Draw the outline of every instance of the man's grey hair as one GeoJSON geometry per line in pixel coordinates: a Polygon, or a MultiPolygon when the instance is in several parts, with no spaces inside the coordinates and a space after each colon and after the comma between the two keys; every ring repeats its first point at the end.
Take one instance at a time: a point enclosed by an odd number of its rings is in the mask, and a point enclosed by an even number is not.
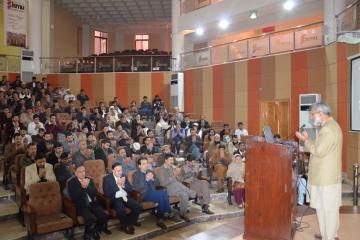
{"type": "Polygon", "coordinates": [[[312,105],[312,108],[314,108],[318,111],[316,112],[321,112],[326,115],[331,116],[331,109],[329,105],[323,102],[317,102],[312,105]]]}

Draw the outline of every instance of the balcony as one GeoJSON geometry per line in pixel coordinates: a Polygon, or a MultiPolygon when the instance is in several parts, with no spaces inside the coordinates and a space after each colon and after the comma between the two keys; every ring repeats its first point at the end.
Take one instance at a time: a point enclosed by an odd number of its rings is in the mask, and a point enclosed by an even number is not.
{"type": "Polygon", "coordinates": [[[234,41],[220,45],[212,46],[181,54],[181,68],[182,70],[219,64],[265,56],[313,48],[323,46],[323,22],[318,22],[308,25],[300,26],[285,30],[261,35],[256,37],[234,41]]]}
{"type": "Polygon", "coordinates": [[[356,44],[360,42],[360,1],[356,1],[341,12],[337,15],[336,14],[337,31],[337,35],[338,41],[356,44]]]}
{"type": "Polygon", "coordinates": [[[111,72],[150,72],[171,71],[173,62],[171,55],[113,55],[111,56],[92,56],[79,58],[77,57],[51,58],[41,58],[41,74],[56,73],[88,73],[111,72]]]}

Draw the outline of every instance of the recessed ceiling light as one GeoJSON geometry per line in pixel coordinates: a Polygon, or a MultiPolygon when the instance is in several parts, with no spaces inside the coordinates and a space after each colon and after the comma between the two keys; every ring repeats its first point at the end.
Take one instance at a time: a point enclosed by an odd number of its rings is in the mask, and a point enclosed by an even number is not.
{"type": "Polygon", "coordinates": [[[204,31],[204,29],[200,27],[198,27],[195,32],[196,32],[197,35],[203,35],[204,31]]]}
{"type": "Polygon", "coordinates": [[[292,0],[287,0],[283,5],[284,9],[289,11],[293,9],[295,5],[294,1],[292,0]]]}
{"type": "Polygon", "coordinates": [[[221,20],[218,25],[221,29],[226,29],[229,25],[229,21],[225,20],[221,20]]]}
{"type": "Polygon", "coordinates": [[[256,19],[257,17],[257,11],[251,11],[249,17],[251,19],[256,19]]]}

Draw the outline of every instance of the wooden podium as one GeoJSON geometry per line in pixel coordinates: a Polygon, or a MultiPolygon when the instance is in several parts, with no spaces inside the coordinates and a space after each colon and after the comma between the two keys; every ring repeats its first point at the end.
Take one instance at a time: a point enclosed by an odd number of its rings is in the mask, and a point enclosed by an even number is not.
{"type": "Polygon", "coordinates": [[[296,177],[293,171],[293,154],[290,146],[266,143],[261,137],[246,138],[247,147],[246,160],[245,189],[246,193],[245,198],[245,226],[244,239],[249,240],[287,240],[292,239],[293,235],[292,227],[296,209],[296,177]]]}

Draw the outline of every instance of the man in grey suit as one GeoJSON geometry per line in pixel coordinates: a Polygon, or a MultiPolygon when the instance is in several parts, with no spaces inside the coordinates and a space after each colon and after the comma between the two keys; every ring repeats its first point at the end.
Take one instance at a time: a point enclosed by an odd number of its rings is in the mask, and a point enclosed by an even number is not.
{"type": "Polygon", "coordinates": [[[311,155],[309,165],[308,179],[310,196],[310,206],[316,210],[321,236],[316,235],[315,237],[325,240],[332,240],[337,239],[337,232],[339,228],[339,208],[341,204],[341,188],[342,148],[342,144],[343,140],[342,133],[340,126],[331,116],[331,109],[326,103],[315,103],[311,109],[311,119],[313,125],[320,128],[315,140],[310,140],[308,135],[305,131],[301,133],[296,131],[297,138],[305,143],[305,148],[311,155]]]}
{"type": "Polygon", "coordinates": [[[181,173],[181,168],[176,167],[174,164],[174,156],[171,154],[165,154],[165,163],[160,167],[156,173],[156,175],[159,181],[161,186],[166,188],[169,196],[176,196],[180,198],[180,217],[187,222],[191,220],[186,217],[189,202],[189,198],[196,198],[196,192],[190,189],[177,180],[178,175],[181,173]]]}

